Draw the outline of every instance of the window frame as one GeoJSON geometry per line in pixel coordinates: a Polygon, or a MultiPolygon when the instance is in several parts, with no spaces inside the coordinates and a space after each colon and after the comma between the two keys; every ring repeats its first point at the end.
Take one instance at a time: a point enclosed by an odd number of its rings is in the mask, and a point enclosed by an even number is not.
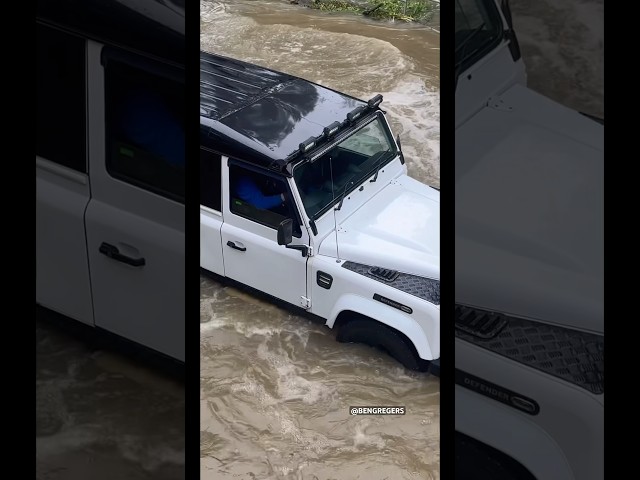
{"type": "Polygon", "coordinates": [[[504,20],[501,11],[493,0],[474,0],[479,5],[479,9],[484,7],[487,11],[488,16],[496,16],[498,31],[495,39],[478,49],[471,55],[463,58],[460,63],[458,68],[460,73],[463,73],[488,55],[492,51],[496,49],[505,39],[505,31],[504,20]]]}
{"type": "MultiPolygon", "coordinates": [[[[397,145],[385,116],[382,112],[375,112],[374,114],[362,120],[362,123],[358,125],[354,128],[343,133],[339,133],[333,141],[314,152],[308,158],[304,158],[293,165],[292,172],[292,177],[299,194],[302,195],[297,184],[297,177],[296,170],[302,167],[309,162],[312,163],[317,161],[328,152],[378,119],[383,130],[386,134],[391,147],[390,154],[387,160],[379,165],[377,170],[379,171],[388,166],[399,157],[400,150],[397,145]]],[[[335,207],[339,202],[338,197],[334,197],[335,201],[330,202],[313,215],[310,215],[303,202],[302,206],[305,214],[310,220],[317,222],[335,207]]],[[[368,174],[363,176],[345,191],[344,199],[361,186],[373,174],[374,170],[371,170],[368,174]]]]}
{"type": "MultiPolygon", "coordinates": [[[[60,157],[56,158],[58,153],[64,149],[54,148],[54,156],[49,155],[53,152],[44,152],[39,147],[38,135],[40,121],[49,125],[48,119],[36,117],[36,156],[60,166],[86,175],[88,171],[88,125],[87,102],[87,39],[81,36],[42,22],[36,21],[36,35],[46,32],[48,42],[52,41],[50,34],[65,37],[65,41],[73,40],[78,42],[79,49],[78,58],[72,60],[79,60],[81,65],[77,70],[82,72],[81,85],[81,91],[72,95],[76,94],[82,97],[81,101],[76,104],[77,110],[71,114],[71,118],[76,119],[78,115],[83,116],[76,127],[79,132],[69,133],[63,138],[56,138],[56,142],[62,146],[73,145],[78,141],[83,142],[74,155],[83,152],[71,161],[60,161],[60,157]],[[76,138],[69,138],[76,135],[76,138]]],[[[40,39],[36,38],[36,70],[38,74],[39,60],[39,54],[38,44],[40,39]]],[[[57,112],[53,114],[58,116],[58,121],[66,122],[69,117],[66,112],[61,115],[57,112]]],[[[36,78],[36,102],[38,102],[38,83],[44,79],[36,78]]],[[[66,54],[70,51],[68,43],[64,50],[66,54]]],[[[45,83],[50,83],[51,75],[46,77],[45,83]]],[[[73,88],[69,88],[69,92],[73,92],[76,86],[74,83],[73,88]]],[[[69,158],[68,154],[64,156],[65,160],[69,158]]]]}
{"type": "Polygon", "coordinates": [[[114,87],[112,83],[111,75],[118,75],[110,69],[110,64],[116,64],[135,71],[135,73],[152,77],[159,77],[177,84],[182,90],[185,99],[185,87],[184,68],[179,65],[152,59],[111,46],[105,46],[101,53],[101,61],[104,71],[105,126],[104,130],[105,138],[105,168],[110,177],[115,179],[150,192],[181,204],[185,204],[186,188],[186,159],[183,168],[185,172],[184,177],[185,193],[181,194],[169,190],[161,186],[155,185],[122,172],[114,166],[111,159],[113,143],[117,138],[113,133],[113,126],[110,118],[111,114],[110,109],[111,104],[109,95],[114,87]]]}
{"type": "MultiPolygon", "coordinates": [[[[201,206],[203,207],[222,214],[223,204],[223,191],[222,184],[223,180],[222,171],[223,159],[224,155],[216,151],[206,147],[200,145],[200,152],[205,152],[210,155],[214,155],[220,157],[219,170],[219,174],[218,172],[219,180],[218,190],[219,196],[219,203],[218,208],[213,207],[202,202],[202,187],[201,185],[200,197],[199,201],[201,206]]],[[[201,169],[202,161],[203,160],[199,159],[199,171],[201,180],[202,178],[202,173],[201,169]]]]}
{"type": "MultiPolygon", "coordinates": [[[[247,170],[251,172],[261,174],[267,177],[272,178],[285,184],[286,192],[288,199],[289,209],[293,216],[294,225],[293,230],[293,237],[298,238],[302,238],[302,231],[304,227],[302,220],[293,196],[291,186],[287,180],[286,176],[263,169],[234,158],[228,158],[227,163],[229,171],[228,174],[228,191],[229,213],[270,229],[276,231],[278,227],[265,223],[233,210],[232,195],[232,168],[239,168],[247,170]]],[[[284,217],[284,219],[291,217],[284,217]]]]}

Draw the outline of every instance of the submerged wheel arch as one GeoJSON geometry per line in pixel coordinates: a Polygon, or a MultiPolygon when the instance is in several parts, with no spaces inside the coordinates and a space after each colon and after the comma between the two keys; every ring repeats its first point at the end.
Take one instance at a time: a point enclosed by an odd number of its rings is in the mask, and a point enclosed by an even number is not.
{"type": "Polygon", "coordinates": [[[426,371],[428,367],[428,362],[420,358],[412,342],[401,332],[371,318],[351,312],[350,319],[342,323],[341,328],[337,331],[336,340],[339,342],[364,344],[383,352],[400,362],[405,368],[415,371],[426,371]]]}
{"type": "Polygon", "coordinates": [[[348,294],[340,297],[334,306],[333,312],[325,324],[331,328],[338,328],[354,318],[363,318],[374,321],[398,331],[415,349],[422,360],[434,360],[438,356],[433,354],[425,333],[418,323],[401,312],[395,311],[390,307],[380,306],[379,302],[375,302],[356,295],[348,294]]]}

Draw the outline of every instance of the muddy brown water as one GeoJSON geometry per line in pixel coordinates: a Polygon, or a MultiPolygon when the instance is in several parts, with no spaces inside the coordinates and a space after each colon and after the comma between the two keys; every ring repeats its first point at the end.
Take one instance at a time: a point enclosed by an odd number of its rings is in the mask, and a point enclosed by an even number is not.
{"type": "MultiPolygon", "coordinates": [[[[202,277],[201,286],[201,472],[203,480],[223,478],[258,479],[439,479],[439,380],[427,374],[409,372],[387,356],[365,346],[338,344],[329,328],[307,320],[246,293],[202,277]],[[349,406],[396,406],[406,406],[405,416],[350,416],[349,406]]],[[[321,13],[279,1],[201,2],[201,46],[205,50],[284,71],[367,100],[380,92],[393,130],[401,136],[410,175],[428,184],[439,186],[439,35],[436,29],[397,23],[379,23],[354,15],[321,13]]]]}
{"type": "Polygon", "coordinates": [[[38,311],[36,317],[36,478],[44,480],[108,480],[117,479],[140,480],[172,480],[184,478],[184,418],[185,408],[184,385],[160,372],[112,351],[103,349],[85,336],[73,336],[50,321],[49,314],[38,311]]]}
{"type": "Polygon", "coordinates": [[[604,118],[604,0],[567,0],[560,2],[553,0],[543,0],[536,2],[521,0],[512,0],[511,4],[516,29],[522,48],[522,52],[528,74],[528,85],[533,89],[573,109],[604,118]]]}

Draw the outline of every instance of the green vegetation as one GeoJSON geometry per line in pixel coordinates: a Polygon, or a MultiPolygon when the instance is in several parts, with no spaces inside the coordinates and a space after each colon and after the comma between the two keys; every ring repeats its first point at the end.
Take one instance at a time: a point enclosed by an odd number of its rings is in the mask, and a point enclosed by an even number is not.
{"type": "Polygon", "coordinates": [[[329,0],[321,2],[314,1],[310,8],[313,8],[325,11],[345,11],[358,13],[362,13],[364,9],[356,4],[345,1],[337,0],[329,0]]]}
{"type": "Polygon", "coordinates": [[[345,0],[313,0],[313,2],[305,2],[309,7],[325,11],[343,11],[358,13],[377,19],[390,19],[411,22],[417,21],[422,22],[430,19],[438,7],[438,4],[432,0],[369,0],[365,1],[345,0]]]}

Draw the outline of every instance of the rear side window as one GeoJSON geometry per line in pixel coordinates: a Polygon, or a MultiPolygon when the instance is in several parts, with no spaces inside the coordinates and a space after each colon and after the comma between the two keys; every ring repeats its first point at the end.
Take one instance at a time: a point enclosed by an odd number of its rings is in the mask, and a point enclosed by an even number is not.
{"type": "Polygon", "coordinates": [[[106,159],[108,172],[116,178],[180,202],[184,202],[185,178],[184,85],[182,72],[167,66],[152,64],[147,59],[140,59],[139,66],[134,57],[123,61],[107,57],[105,68],[105,95],[107,148],[106,159]]]}
{"type": "Polygon", "coordinates": [[[200,152],[200,204],[217,211],[221,211],[221,171],[222,161],[220,155],[201,147],[200,152]]]}
{"type": "Polygon", "coordinates": [[[86,173],[86,108],[85,73],[86,67],[85,40],[42,25],[36,24],[36,109],[37,113],[36,126],[36,155],[48,160],[81,172],[86,173]]]}

